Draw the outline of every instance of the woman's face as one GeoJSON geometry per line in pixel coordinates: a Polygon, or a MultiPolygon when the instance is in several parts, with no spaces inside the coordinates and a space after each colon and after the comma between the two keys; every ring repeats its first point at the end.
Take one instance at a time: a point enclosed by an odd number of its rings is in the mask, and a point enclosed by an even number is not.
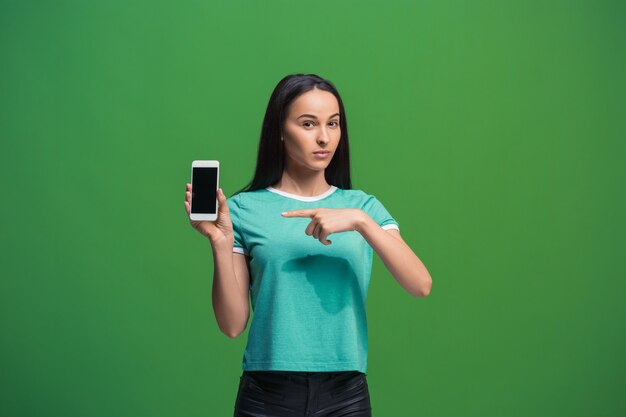
{"type": "Polygon", "coordinates": [[[324,170],[329,164],[333,157],[341,136],[339,106],[336,98],[332,93],[315,88],[298,96],[290,105],[283,129],[283,137],[287,160],[285,165],[289,166],[294,164],[313,170],[324,170]]]}

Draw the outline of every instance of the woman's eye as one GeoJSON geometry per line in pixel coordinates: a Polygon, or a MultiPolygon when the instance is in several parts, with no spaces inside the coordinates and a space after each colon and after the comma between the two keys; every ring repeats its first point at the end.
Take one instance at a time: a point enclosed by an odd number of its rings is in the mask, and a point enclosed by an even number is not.
{"type": "Polygon", "coordinates": [[[335,127],[339,125],[339,123],[335,121],[331,122],[330,121],[331,126],[335,127]]]}
{"type": "Polygon", "coordinates": [[[313,122],[309,121],[307,121],[302,124],[306,127],[309,127],[313,125],[313,122]]]}

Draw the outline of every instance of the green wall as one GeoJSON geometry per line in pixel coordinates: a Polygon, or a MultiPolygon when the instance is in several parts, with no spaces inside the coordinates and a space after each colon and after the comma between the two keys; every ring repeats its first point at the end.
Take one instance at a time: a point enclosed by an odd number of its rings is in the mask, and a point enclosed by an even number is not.
{"type": "Polygon", "coordinates": [[[368,377],[375,417],[435,417],[626,416],[625,192],[626,178],[626,3],[619,1],[320,1],[311,2],[173,1],[1,1],[0,5],[0,160],[2,199],[0,218],[0,416],[151,416],[231,416],[247,334],[229,340],[217,327],[211,304],[212,260],[209,242],[190,227],[183,205],[192,159],[220,159],[222,185],[229,196],[252,177],[262,117],[271,91],[284,74],[310,71],[332,80],[343,94],[350,131],[354,186],[377,196],[400,223],[402,235],[431,272],[434,287],[429,297],[417,300],[402,289],[376,257],[367,305],[370,330],[368,377]]]}

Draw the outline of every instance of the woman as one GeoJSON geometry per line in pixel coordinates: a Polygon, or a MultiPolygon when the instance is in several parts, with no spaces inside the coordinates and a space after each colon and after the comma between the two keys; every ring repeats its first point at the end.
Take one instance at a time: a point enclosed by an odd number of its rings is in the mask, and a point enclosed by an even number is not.
{"type": "MultiPolygon", "coordinates": [[[[346,115],[340,95],[331,82],[311,74],[294,74],[283,78],[276,87],[269,101],[262,128],[255,175],[249,185],[228,199],[218,190],[219,215],[215,222],[191,222],[192,226],[210,239],[214,258],[213,304],[220,330],[233,339],[245,330],[249,317],[249,295],[254,313],[242,364],[243,371],[235,405],[235,416],[372,416],[366,373],[368,344],[365,301],[370,279],[373,249],[379,255],[390,272],[403,288],[416,297],[428,296],[432,283],[429,272],[400,236],[398,224],[376,197],[351,188],[346,115]]],[[[189,214],[191,185],[187,184],[185,207],[189,214]]]]}

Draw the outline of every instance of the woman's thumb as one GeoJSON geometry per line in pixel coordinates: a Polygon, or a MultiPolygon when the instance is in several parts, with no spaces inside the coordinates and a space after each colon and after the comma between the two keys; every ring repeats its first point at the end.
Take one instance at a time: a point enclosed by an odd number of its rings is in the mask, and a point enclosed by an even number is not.
{"type": "Polygon", "coordinates": [[[227,203],[227,201],[222,189],[218,187],[218,191],[217,194],[219,206],[219,211],[222,213],[227,214],[229,213],[229,209],[227,203]]]}

